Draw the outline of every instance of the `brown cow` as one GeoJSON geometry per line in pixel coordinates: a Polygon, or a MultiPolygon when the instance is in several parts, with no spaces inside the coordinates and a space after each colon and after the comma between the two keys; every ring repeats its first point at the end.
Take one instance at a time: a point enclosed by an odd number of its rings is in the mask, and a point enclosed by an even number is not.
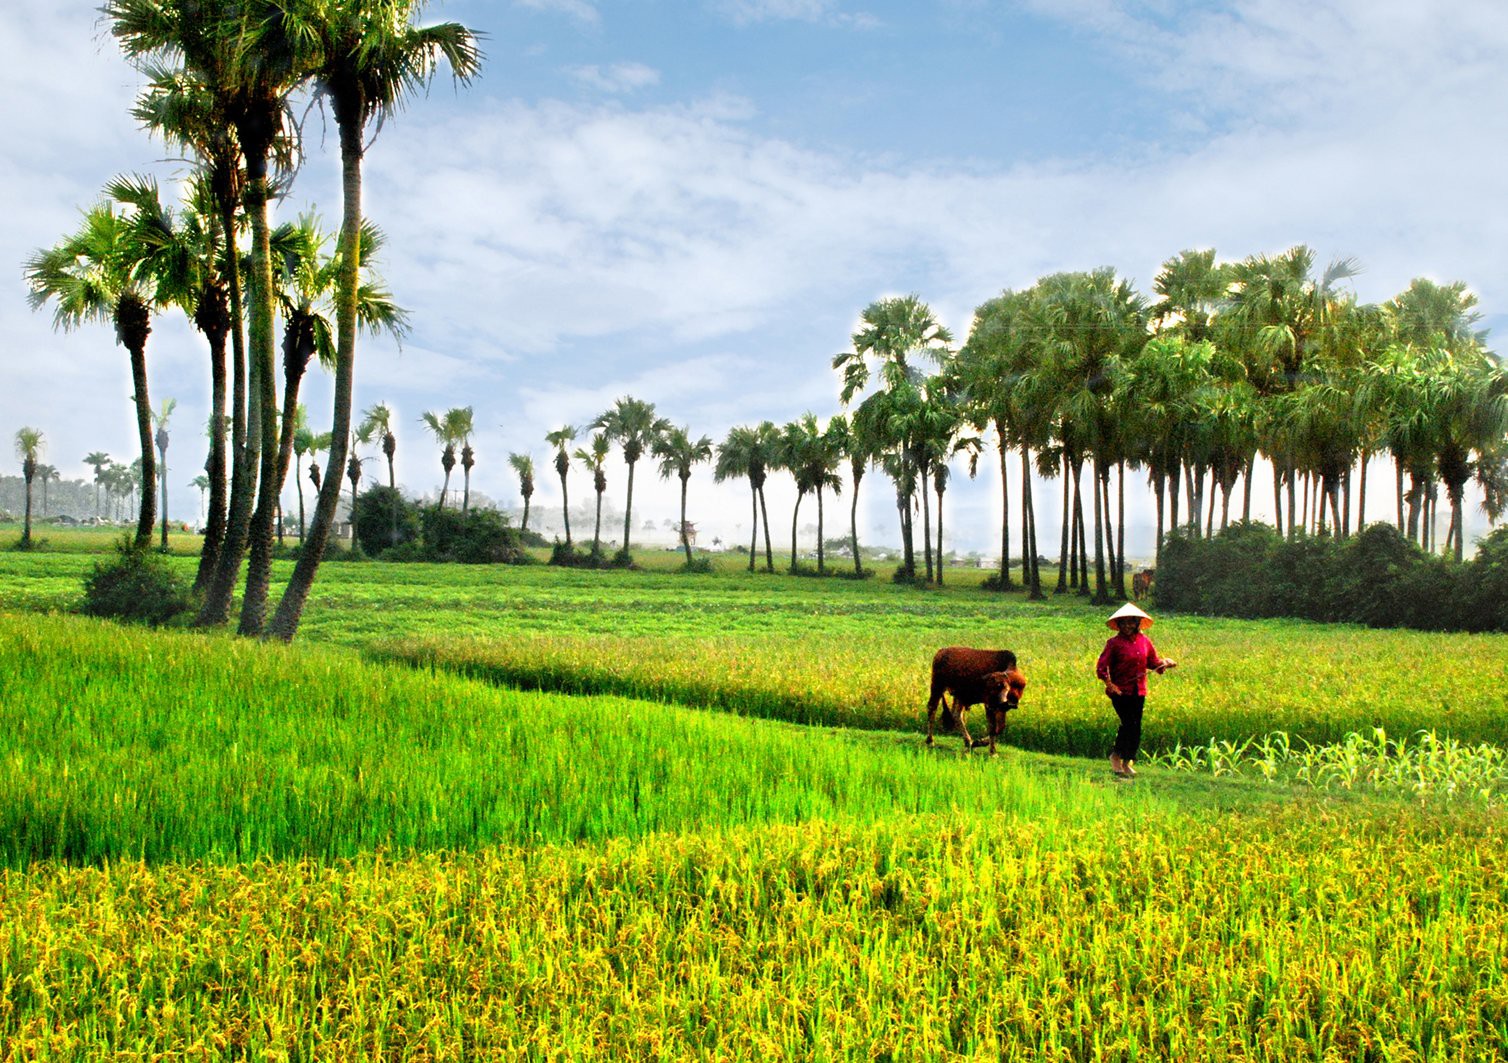
{"type": "Polygon", "coordinates": [[[939,702],[952,715],[967,750],[973,745],[966,723],[967,710],[974,704],[984,704],[987,715],[989,749],[994,754],[997,737],[1003,732],[1007,712],[1017,707],[1026,684],[1025,676],[1018,670],[1016,656],[1012,651],[977,649],[956,646],[939,649],[932,661],[930,694],[927,710],[928,720],[927,745],[933,744],[933,728],[939,702]],[[948,705],[945,693],[952,693],[952,706],[948,705]]]}
{"type": "Polygon", "coordinates": [[[1132,587],[1132,599],[1139,599],[1149,592],[1155,579],[1155,569],[1147,568],[1136,572],[1133,576],[1132,587]]]}

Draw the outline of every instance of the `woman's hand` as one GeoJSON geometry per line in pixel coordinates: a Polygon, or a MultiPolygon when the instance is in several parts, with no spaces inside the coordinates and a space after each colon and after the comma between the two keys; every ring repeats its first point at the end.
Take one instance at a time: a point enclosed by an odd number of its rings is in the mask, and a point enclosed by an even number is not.
{"type": "Polygon", "coordinates": [[[1112,681],[1106,679],[1105,686],[1105,691],[1108,696],[1118,696],[1122,693],[1121,688],[1112,681]]]}
{"type": "Polygon", "coordinates": [[[1163,659],[1162,663],[1158,666],[1156,670],[1159,674],[1177,667],[1177,662],[1170,659],[1163,659]]]}

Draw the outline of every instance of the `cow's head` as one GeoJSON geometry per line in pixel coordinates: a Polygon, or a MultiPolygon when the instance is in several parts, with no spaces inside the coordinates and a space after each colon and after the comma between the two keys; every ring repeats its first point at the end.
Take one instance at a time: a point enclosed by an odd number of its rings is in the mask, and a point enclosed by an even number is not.
{"type": "Polygon", "coordinates": [[[991,734],[997,735],[1002,732],[1007,712],[1018,707],[1027,682],[1023,673],[1013,668],[1008,670],[991,673],[983,678],[985,697],[984,704],[991,734]]]}

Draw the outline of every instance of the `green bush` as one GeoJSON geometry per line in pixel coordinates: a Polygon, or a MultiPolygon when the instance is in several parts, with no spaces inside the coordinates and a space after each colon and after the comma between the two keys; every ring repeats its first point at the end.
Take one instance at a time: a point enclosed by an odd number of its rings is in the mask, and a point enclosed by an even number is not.
{"type": "Polygon", "coordinates": [[[1390,524],[1376,522],[1344,541],[1301,534],[1287,540],[1265,524],[1235,524],[1210,539],[1196,539],[1183,532],[1174,533],[1164,544],[1157,577],[1156,601],[1160,607],[1179,611],[1248,618],[1281,617],[1438,631],[1508,631],[1508,528],[1494,533],[1481,543],[1476,557],[1466,565],[1426,553],[1390,524]]]}
{"type": "Polygon", "coordinates": [[[524,550],[517,530],[508,525],[495,509],[474,509],[462,514],[459,510],[424,507],[420,520],[425,560],[474,564],[502,563],[513,564],[528,563],[529,559],[524,550]]]}
{"type": "Polygon", "coordinates": [[[359,496],[353,508],[352,519],[355,540],[369,557],[380,557],[391,549],[417,540],[420,536],[421,522],[418,506],[402,497],[400,492],[385,486],[375,486],[359,496]]]}
{"type": "Polygon", "coordinates": [[[169,566],[163,556],[135,544],[129,537],[116,545],[116,558],[108,562],[96,562],[90,575],[85,578],[85,593],[82,611],[87,615],[159,626],[168,622],[189,609],[191,602],[189,590],[169,566]]]}

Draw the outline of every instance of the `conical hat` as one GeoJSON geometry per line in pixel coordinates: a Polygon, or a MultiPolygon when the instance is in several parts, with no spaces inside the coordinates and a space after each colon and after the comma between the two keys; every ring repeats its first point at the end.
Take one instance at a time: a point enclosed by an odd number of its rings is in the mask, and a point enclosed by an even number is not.
{"type": "Polygon", "coordinates": [[[1119,620],[1126,617],[1136,617],[1140,619],[1140,630],[1144,631],[1151,627],[1154,621],[1150,616],[1129,601],[1107,619],[1107,626],[1112,629],[1117,629],[1119,620]]]}

